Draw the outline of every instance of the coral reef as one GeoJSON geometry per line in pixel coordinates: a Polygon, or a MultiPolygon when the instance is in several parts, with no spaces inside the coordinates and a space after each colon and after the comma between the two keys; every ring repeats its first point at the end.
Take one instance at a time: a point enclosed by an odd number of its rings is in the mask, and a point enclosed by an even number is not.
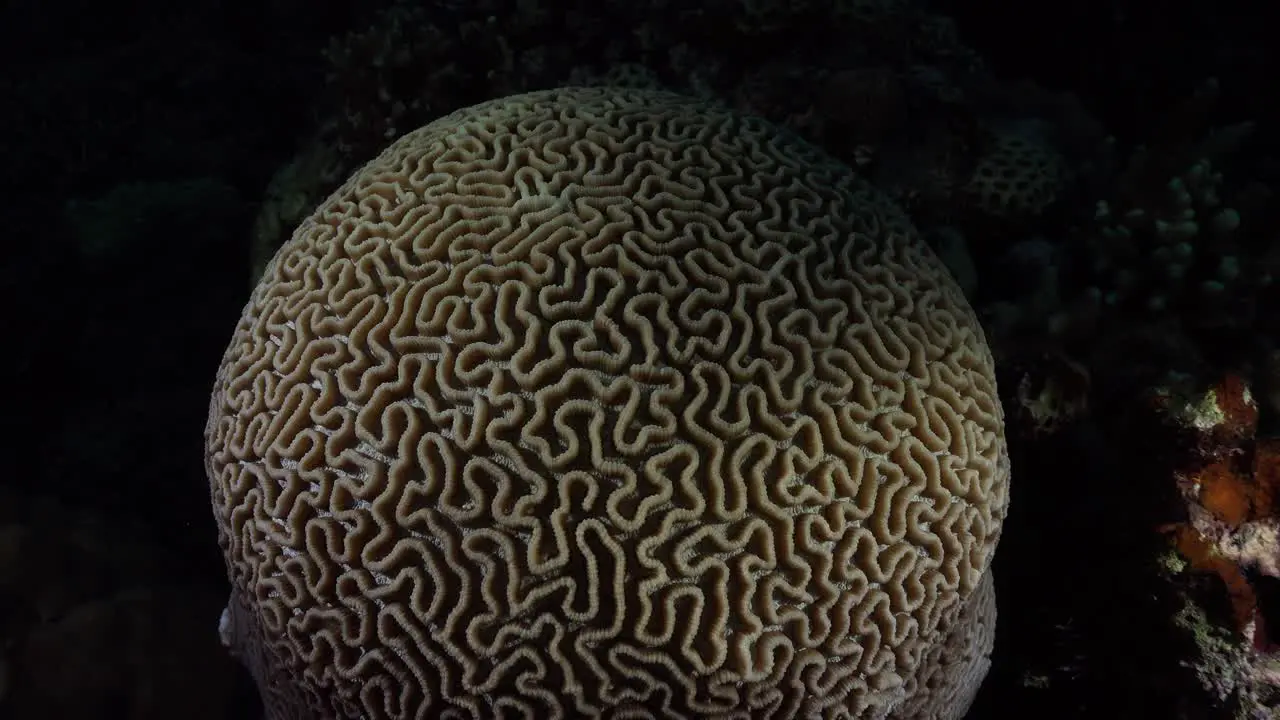
{"type": "MultiPolygon", "coordinates": [[[[981,313],[1003,372],[1013,434],[1030,448],[1077,441],[1113,425],[1098,412],[1136,418],[1153,449],[1177,446],[1191,437],[1158,429],[1192,421],[1176,397],[1205,397],[1228,376],[1268,397],[1280,395],[1275,316],[1278,219],[1265,157],[1248,149],[1271,141],[1253,121],[1223,115],[1218,82],[1186,80],[1186,100],[1170,105],[1138,142],[1119,141],[1071,94],[996,78],[960,39],[951,21],[906,1],[819,3],[724,2],[662,14],[604,4],[595,11],[575,11],[574,49],[566,52],[562,35],[532,37],[519,26],[542,27],[533,5],[486,20],[495,36],[509,34],[508,44],[535,48],[538,62],[513,63],[492,36],[484,77],[456,65],[401,58],[389,74],[373,46],[455,55],[448,23],[394,20],[403,11],[395,5],[365,33],[335,43],[335,90],[347,105],[345,135],[367,137],[363,147],[480,96],[550,85],[610,85],[674,89],[770,119],[833,153],[905,207],[981,313]],[[603,45],[609,11],[634,20],[632,35],[603,45]],[[435,44],[391,42],[409,32],[443,33],[451,38],[435,44]],[[466,84],[428,78],[417,67],[464,74],[466,84]],[[348,93],[339,77],[361,79],[361,93],[348,93]],[[1144,415],[1155,397],[1163,420],[1144,415]],[[395,86],[393,77],[420,79],[395,86]]],[[[1133,547],[1124,570],[1163,601],[1148,629],[1157,645],[1187,635],[1187,617],[1205,618],[1194,636],[1230,646],[1238,659],[1259,657],[1241,630],[1248,605],[1259,638],[1258,599],[1249,579],[1261,571],[1271,525],[1255,516],[1266,504],[1268,441],[1249,439],[1227,454],[1222,448],[1135,469],[1149,479],[1142,516],[1162,516],[1168,503],[1201,518],[1165,522],[1174,550],[1188,556],[1187,574],[1156,576],[1166,544],[1155,530],[1116,530],[1133,547]],[[1226,583],[1234,610],[1225,615],[1203,607],[1202,570],[1226,583]]],[[[1100,651],[1074,648],[1094,630],[1075,620],[1057,666],[1026,676],[1028,693],[1042,682],[1055,692],[1097,675],[1085,665],[1100,651]]],[[[1182,697],[1173,712],[1191,716],[1238,702],[1205,685],[1211,699],[1182,697]]],[[[297,195],[317,201],[332,177],[297,195]]],[[[1151,671],[1153,677],[1177,677],[1177,667],[1151,671]]]]}
{"type": "Polygon", "coordinates": [[[1237,374],[1228,374],[1207,390],[1200,390],[1185,377],[1175,377],[1153,393],[1158,410],[1186,441],[1174,475],[1186,519],[1166,526],[1174,547],[1187,563],[1173,570],[1210,575],[1219,582],[1206,588],[1183,587],[1185,608],[1175,617],[1178,626],[1190,633],[1201,655],[1192,661],[1202,684],[1243,718],[1259,717],[1262,712],[1280,711],[1280,649],[1261,599],[1258,585],[1266,578],[1280,579],[1280,439],[1257,437],[1259,407],[1246,381],[1237,374]],[[1225,622],[1211,622],[1212,610],[1224,605],[1229,608],[1225,622]]]}
{"type": "MultiPolygon", "coordinates": [[[[823,149],[906,210],[980,316],[1000,378],[1011,455],[1020,477],[991,581],[1002,607],[991,665],[970,717],[1152,717],[1195,720],[1275,716],[1275,650],[1280,604],[1275,562],[1276,453],[1280,427],[1280,201],[1280,111],[1275,102],[1271,27],[1248,3],[988,5],[937,0],[705,0],[532,0],[215,3],[102,5],[15,0],[7,5],[0,116],[8,216],[0,288],[7,293],[5,376],[15,390],[0,423],[9,452],[0,490],[0,717],[200,717],[240,720],[258,713],[209,646],[225,586],[197,445],[212,372],[246,294],[290,233],[355,170],[404,134],[458,109],[518,91],[575,86],[667,89],[765,119],[823,149]]],[[[933,649],[966,658],[979,646],[956,642],[933,649]]],[[[245,631],[232,612],[224,630],[245,631]]]]}

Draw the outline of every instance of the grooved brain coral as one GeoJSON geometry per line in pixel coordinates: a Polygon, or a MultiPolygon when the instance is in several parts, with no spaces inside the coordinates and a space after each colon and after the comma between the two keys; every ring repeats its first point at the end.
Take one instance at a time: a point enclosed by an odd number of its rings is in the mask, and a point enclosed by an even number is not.
{"type": "Polygon", "coordinates": [[[570,717],[880,718],[932,688],[973,685],[972,641],[992,613],[970,612],[1007,508],[1008,465],[992,361],[977,322],[958,288],[899,211],[842,165],[764,121],[667,93],[597,87],[517,96],[462,110],[401,138],[323,203],[273,259],[244,312],[217,376],[207,431],[207,469],[233,592],[221,631],[255,675],[272,719],[570,717]]]}

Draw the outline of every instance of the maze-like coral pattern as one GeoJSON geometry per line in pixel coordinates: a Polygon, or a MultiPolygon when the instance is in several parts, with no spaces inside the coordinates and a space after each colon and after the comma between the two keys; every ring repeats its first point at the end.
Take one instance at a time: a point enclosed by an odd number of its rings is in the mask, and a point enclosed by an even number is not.
{"type": "Polygon", "coordinates": [[[595,87],[516,96],[454,113],[400,139],[326,201],[275,257],[244,312],[218,374],[207,432],[207,466],[229,572],[250,632],[238,633],[239,654],[252,657],[273,718],[880,717],[903,698],[905,682],[976,585],[996,542],[1007,501],[1007,461],[990,354],[961,292],[900,213],[842,166],[763,121],[663,93],[595,87]]]}

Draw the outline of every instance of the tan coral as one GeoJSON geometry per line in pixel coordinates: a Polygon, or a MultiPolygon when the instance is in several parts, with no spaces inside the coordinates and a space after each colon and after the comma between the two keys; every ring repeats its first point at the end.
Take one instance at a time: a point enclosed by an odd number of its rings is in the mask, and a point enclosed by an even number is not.
{"type": "Polygon", "coordinates": [[[460,111],[404,136],[324,202],[274,258],[245,309],[216,378],[207,430],[207,471],[234,595],[221,628],[257,677],[272,719],[621,716],[882,718],[907,699],[908,687],[976,687],[982,663],[942,662],[939,642],[981,648],[982,624],[961,613],[981,586],[1007,509],[1009,469],[992,359],[978,322],[955,283],[898,209],[842,165],[768,122],[675,95],[613,88],[578,88],[516,96],[460,111]]]}
{"type": "Polygon", "coordinates": [[[966,716],[991,665],[991,656],[994,646],[997,615],[995,587],[992,572],[988,570],[952,627],[946,633],[945,640],[932,646],[916,674],[908,679],[906,695],[909,699],[891,715],[892,720],[957,720],[966,716]]]}
{"type": "Polygon", "coordinates": [[[1066,176],[1066,163],[1063,157],[1048,144],[1018,132],[1005,132],[997,135],[992,145],[981,156],[962,192],[982,212],[992,217],[1007,219],[1024,219],[1038,217],[1060,197],[1066,176]]]}

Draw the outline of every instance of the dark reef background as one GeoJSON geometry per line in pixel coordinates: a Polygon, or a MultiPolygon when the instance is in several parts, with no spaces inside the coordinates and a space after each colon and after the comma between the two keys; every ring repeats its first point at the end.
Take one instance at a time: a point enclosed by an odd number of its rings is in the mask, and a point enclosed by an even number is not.
{"type": "Polygon", "coordinates": [[[763,11],[716,23],[714,12],[747,6],[730,0],[682,3],[551,0],[425,3],[405,16],[441,31],[428,42],[382,20],[411,3],[283,0],[106,3],[66,0],[7,0],[0,9],[0,187],[4,202],[0,374],[8,387],[0,435],[0,718],[252,718],[256,701],[248,680],[218,646],[215,624],[227,591],[202,468],[202,436],[213,374],[267,245],[326,194],[327,170],[287,177],[320,146],[343,148],[319,165],[349,169],[395,133],[485,97],[643,66],[668,87],[718,97],[792,127],[851,162],[875,152],[869,171],[907,203],[927,236],[969,238],[965,267],[979,279],[973,298],[997,350],[1014,454],[1013,505],[995,567],[1001,614],[994,665],[970,718],[1279,718],[1277,546],[1248,546],[1239,533],[1274,526],[1280,504],[1280,451],[1272,441],[1280,408],[1279,310],[1270,274],[1280,258],[1280,60],[1267,4],[1242,0],[1039,4],[1006,0],[915,2],[912,18],[949,16],[955,23],[927,48],[914,24],[898,50],[888,30],[851,38],[821,33],[824,4],[751,3],[763,11]],[[993,209],[967,179],[1013,127],[1052,127],[1029,140],[1056,169],[1043,206],[993,209]],[[1175,179],[1191,188],[1203,233],[1164,241],[1167,224],[1095,227],[1097,201],[1138,209],[1175,179]],[[946,92],[918,100],[921,85],[894,85],[901,107],[860,84],[868,67],[893,79],[939,76],[946,92]],[[1048,301],[1011,279],[1029,268],[1052,277],[1060,292],[1048,301]],[[416,66],[371,70],[386,45],[412,47],[416,66]],[[900,151],[941,135],[947,144],[927,169],[900,151]],[[1160,274],[1186,245],[1195,291],[1160,274]],[[1212,202],[1194,194],[1209,154],[1217,171],[1212,202]],[[387,110],[367,96],[380,81],[409,107],[387,110]],[[939,175],[951,179],[933,196],[914,186],[939,175]],[[858,120],[875,112],[890,118],[872,129],[858,120]],[[848,58],[836,50],[861,43],[870,49],[848,58]],[[1139,145],[1157,151],[1136,162],[1139,145]]]}

